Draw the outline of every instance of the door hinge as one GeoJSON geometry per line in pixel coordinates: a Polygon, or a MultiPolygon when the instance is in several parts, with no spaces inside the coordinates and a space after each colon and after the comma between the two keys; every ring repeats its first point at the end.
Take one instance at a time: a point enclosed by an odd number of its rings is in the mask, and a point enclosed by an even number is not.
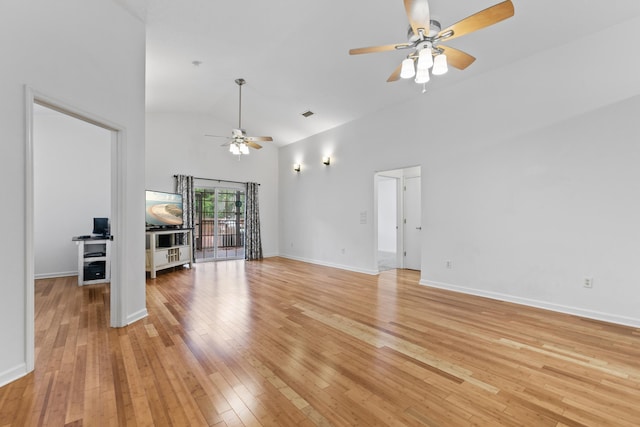
{"type": "Polygon", "coordinates": [[[408,223],[407,222],[406,217],[403,221],[404,224],[408,223]]]}
{"type": "Polygon", "coordinates": [[[403,255],[406,256],[406,251],[404,251],[403,255]]]}

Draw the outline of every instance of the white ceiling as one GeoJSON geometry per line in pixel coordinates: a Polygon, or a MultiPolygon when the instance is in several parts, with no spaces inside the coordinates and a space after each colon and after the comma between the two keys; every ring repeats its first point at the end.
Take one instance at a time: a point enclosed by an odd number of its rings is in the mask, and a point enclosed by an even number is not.
{"type": "MultiPolygon", "coordinates": [[[[148,112],[176,112],[203,113],[212,117],[212,126],[208,133],[228,136],[238,120],[238,87],[233,81],[241,76],[248,82],[243,88],[242,124],[249,135],[271,135],[276,145],[288,144],[414,97],[428,97],[430,91],[445,90],[450,85],[563,43],[575,40],[640,15],[640,3],[636,0],[613,0],[606,2],[575,0],[514,0],[515,17],[447,43],[476,57],[476,61],[463,72],[452,68],[447,75],[432,78],[424,95],[413,81],[386,82],[387,77],[406,55],[401,50],[357,56],[347,55],[350,48],[405,42],[408,22],[402,1],[338,0],[244,0],[224,1],[202,0],[115,0],[147,23],[146,106],[148,112]],[[316,114],[306,119],[300,113],[310,109],[316,114]],[[228,128],[220,128],[219,121],[230,124],[228,128]],[[193,66],[192,61],[201,61],[201,65],[193,66]]],[[[498,0],[454,1],[430,0],[431,18],[441,21],[443,28],[500,1],[498,0]]],[[[602,57],[607,52],[594,52],[594,58],[602,57]]]]}

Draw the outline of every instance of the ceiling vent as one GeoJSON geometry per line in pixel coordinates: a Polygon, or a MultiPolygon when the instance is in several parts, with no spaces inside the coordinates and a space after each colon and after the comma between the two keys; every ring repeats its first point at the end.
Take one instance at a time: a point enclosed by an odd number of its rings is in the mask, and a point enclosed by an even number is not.
{"type": "Polygon", "coordinates": [[[307,118],[313,115],[314,113],[312,111],[308,110],[306,111],[302,113],[301,113],[303,117],[307,118]]]}

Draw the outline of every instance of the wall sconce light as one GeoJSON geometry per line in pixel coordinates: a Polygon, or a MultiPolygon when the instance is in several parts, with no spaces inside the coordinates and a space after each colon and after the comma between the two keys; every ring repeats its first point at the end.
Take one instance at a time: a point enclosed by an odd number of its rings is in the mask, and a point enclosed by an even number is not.
{"type": "Polygon", "coordinates": [[[326,156],[322,158],[322,162],[323,164],[328,166],[329,164],[330,166],[330,157],[326,156]]]}
{"type": "Polygon", "coordinates": [[[301,165],[297,163],[293,165],[293,170],[296,172],[300,172],[301,168],[301,165]]]}

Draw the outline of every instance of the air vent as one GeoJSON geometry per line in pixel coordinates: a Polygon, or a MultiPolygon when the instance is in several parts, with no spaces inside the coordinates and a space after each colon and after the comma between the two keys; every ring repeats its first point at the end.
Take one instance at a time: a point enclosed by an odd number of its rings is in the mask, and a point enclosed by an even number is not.
{"type": "Polygon", "coordinates": [[[313,115],[314,113],[312,111],[308,110],[300,114],[306,118],[307,118],[313,115]]]}

